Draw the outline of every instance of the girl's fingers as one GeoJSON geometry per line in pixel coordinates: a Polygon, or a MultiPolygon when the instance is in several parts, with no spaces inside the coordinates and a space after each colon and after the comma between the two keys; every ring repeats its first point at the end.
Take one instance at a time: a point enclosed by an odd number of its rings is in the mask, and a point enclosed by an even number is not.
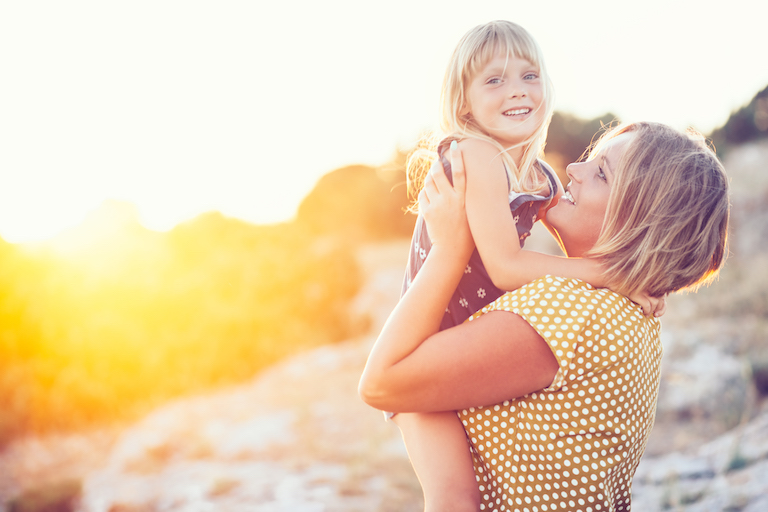
{"type": "Polygon", "coordinates": [[[633,293],[630,297],[631,300],[641,305],[645,316],[649,316],[662,317],[666,310],[666,296],[658,298],[656,297],[652,297],[646,293],[633,293]]]}

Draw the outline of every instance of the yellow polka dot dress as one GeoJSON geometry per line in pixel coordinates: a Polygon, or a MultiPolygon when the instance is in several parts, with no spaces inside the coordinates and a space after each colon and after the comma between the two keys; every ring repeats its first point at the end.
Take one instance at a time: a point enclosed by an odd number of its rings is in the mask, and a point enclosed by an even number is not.
{"type": "Polygon", "coordinates": [[[579,280],[547,276],[502,296],[471,317],[470,321],[490,311],[512,311],[528,321],[549,345],[561,366],[551,386],[541,391],[492,406],[472,408],[458,412],[469,438],[482,498],[482,510],[505,511],[630,511],[632,478],[644,449],[654,421],[659,384],[662,349],[659,337],[660,323],[657,319],[644,317],[641,308],[625,297],[605,289],[597,289],[579,280]]]}

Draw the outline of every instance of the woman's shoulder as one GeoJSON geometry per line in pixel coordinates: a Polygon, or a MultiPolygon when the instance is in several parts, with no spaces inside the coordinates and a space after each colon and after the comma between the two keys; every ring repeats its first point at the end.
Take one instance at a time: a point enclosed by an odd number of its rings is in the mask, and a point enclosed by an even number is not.
{"type": "Polygon", "coordinates": [[[475,317],[487,312],[501,310],[514,312],[522,316],[533,325],[568,316],[572,318],[583,317],[592,317],[595,313],[608,315],[616,313],[634,318],[636,322],[643,322],[645,318],[642,312],[642,308],[624,296],[605,288],[596,288],[583,280],[548,275],[533,281],[513,291],[506,293],[474,315],[475,317]],[[544,311],[551,311],[547,314],[543,314],[544,311]]]}
{"type": "Polygon", "coordinates": [[[660,341],[660,322],[657,318],[644,316],[641,307],[624,296],[605,288],[596,288],[579,279],[545,276],[501,297],[481,310],[483,314],[493,311],[507,311],[517,314],[533,328],[550,347],[562,367],[550,390],[565,384],[567,375],[574,375],[572,363],[586,372],[609,366],[619,360],[634,360],[646,353],[649,364],[657,365],[662,351],[660,341]],[[574,363],[573,359],[580,350],[586,354],[574,363]],[[607,343],[610,350],[603,350],[607,343]]]}

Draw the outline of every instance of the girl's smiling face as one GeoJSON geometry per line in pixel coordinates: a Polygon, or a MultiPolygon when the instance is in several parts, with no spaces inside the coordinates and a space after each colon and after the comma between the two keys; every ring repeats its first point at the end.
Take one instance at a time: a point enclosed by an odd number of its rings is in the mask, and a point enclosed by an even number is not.
{"type": "Polygon", "coordinates": [[[611,189],[618,163],[622,155],[634,137],[633,133],[625,132],[607,141],[596,156],[584,162],[569,164],[566,170],[570,180],[565,192],[556,205],[547,212],[546,218],[558,233],[565,251],[569,257],[580,257],[594,246],[600,234],[605,217],[611,189]]]}
{"type": "Polygon", "coordinates": [[[464,108],[480,129],[506,147],[516,146],[528,139],[542,123],[544,118],[543,87],[538,68],[525,59],[497,52],[495,56],[480,69],[471,80],[467,88],[467,103],[464,108]]]}

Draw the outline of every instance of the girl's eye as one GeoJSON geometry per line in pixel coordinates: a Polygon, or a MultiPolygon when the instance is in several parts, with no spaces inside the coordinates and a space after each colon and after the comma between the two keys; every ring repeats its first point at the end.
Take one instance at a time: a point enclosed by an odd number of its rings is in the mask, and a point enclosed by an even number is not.
{"type": "Polygon", "coordinates": [[[500,78],[491,78],[485,83],[488,84],[493,85],[498,84],[502,82],[502,79],[500,78]]]}
{"type": "Polygon", "coordinates": [[[539,78],[539,75],[536,73],[531,72],[525,74],[524,77],[525,80],[534,80],[539,78]]]}
{"type": "Polygon", "coordinates": [[[607,179],[605,174],[600,166],[598,166],[598,171],[597,176],[602,180],[607,182],[607,179]]]}

